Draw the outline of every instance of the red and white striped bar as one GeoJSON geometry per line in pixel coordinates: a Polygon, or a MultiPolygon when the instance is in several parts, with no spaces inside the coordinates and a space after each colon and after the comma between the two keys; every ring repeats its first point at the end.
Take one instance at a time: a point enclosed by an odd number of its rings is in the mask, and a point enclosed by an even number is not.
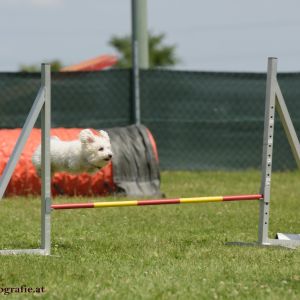
{"type": "Polygon", "coordinates": [[[50,207],[55,210],[68,209],[94,208],[118,207],[133,206],[159,205],[178,204],[187,204],[200,203],[217,202],[238,201],[259,200],[263,199],[263,194],[249,194],[247,195],[238,195],[224,196],[204,197],[182,198],[160,199],[141,200],[121,201],[94,202],[86,203],[76,203],[54,204],[50,207]]]}

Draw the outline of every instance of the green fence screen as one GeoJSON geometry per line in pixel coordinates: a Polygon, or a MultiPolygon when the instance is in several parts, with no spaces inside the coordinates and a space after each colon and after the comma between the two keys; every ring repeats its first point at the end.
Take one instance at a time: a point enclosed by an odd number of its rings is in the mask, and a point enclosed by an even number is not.
{"type": "MultiPolygon", "coordinates": [[[[141,109],[141,119],[143,124],[148,127],[154,136],[158,147],[161,169],[176,170],[230,170],[254,168],[259,170],[261,161],[266,74],[243,73],[196,72],[161,70],[142,70],[140,75],[141,109]]],[[[52,127],[77,127],[108,128],[132,124],[131,71],[126,69],[95,72],[52,73],[52,127]]],[[[38,90],[40,83],[40,74],[26,73],[0,73],[0,128],[9,128],[22,127],[38,90]]],[[[300,134],[300,73],[285,73],[277,76],[295,127],[300,134]]],[[[277,115],[274,140],[274,169],[281,170],[297,168],[277,115]]]]}

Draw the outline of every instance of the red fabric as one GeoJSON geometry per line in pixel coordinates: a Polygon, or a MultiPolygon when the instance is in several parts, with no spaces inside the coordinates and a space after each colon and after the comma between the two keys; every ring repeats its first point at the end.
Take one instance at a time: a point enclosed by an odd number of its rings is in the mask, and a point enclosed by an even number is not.
{"type": "MultiPolygon", "coordinates": [[[[60,195],[60,194],[72,196],[76,195],[81,196],[104,196],[109,194],[115,190],[115,184],[113,183],[112,164],[110,163],[93,175],[87,174],[73,175],[65,173],[57,173],[52,179],[52,192],[53,196],[60,195]]],[[[41,142],[41,133],[40,129],[33,129],[22,153],[18,163],[6,190],[5,196],[25,195],[40,195],[41,191],[41,181],[36,172],[31,160],[32,155],[37,147],[41,142]]],[[[0,174],[2,174],[19,136],[22,129],[0,129],[0,174]]],[[[78,134],[82,129],[77,128],[71,129],[59,128],[51,129],[51,135],[56,136],[63,140],[73,140],[78,138],[78,134]]]]}
{"type": "Polygon", "coordinates": [[[62,72],[73,71],[98,71],[106,68],[111,67],[117,63],[117,57],[112,55],[102,55],[91,59],[83,61],[77,64],[62,68],[61,70],[62,72]]]}

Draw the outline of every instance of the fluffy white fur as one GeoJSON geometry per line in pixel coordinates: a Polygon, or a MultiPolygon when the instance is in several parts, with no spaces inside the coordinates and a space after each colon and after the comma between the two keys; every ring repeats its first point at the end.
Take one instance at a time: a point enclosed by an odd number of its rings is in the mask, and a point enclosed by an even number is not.
{"type": "MultiPolygon", "coordinates": [[[[113,154],[112,153],[110,140],[107,132],[100,130],[99,135],[95,134],[89,129],[85,129],[80,132],[78,140],[68,141],[63,141],[56,137],[51,137],[50,144],[51,171],[52,175],[57,172],[82,173],[84,172],[93,173],[97,171],[108,163],[111,159],[113,154]]],[[[32,157],[32,161],[39,175],[41,172],[41,145],[39,145],[32,157]]]]}

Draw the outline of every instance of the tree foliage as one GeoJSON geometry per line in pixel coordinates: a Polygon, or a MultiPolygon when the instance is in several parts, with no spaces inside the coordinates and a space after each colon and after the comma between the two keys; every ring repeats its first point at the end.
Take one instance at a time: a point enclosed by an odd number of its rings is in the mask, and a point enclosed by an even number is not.
{"type": "MultiPolygon", "coordinates": [[[[179,61],[176,54],[176,45],[164,45],[165,34],[155,34],[149,33],[148,37],[149,49],[149,67],[160,67],[175,66],[179,61]]],[[[119,55],[119,59],[116,67],[127,68],[132,67],[131,56],[131,36],[126,36],[122,37],[114,36],[109,40],[109,45],[116,49],[119,55]]]]}

